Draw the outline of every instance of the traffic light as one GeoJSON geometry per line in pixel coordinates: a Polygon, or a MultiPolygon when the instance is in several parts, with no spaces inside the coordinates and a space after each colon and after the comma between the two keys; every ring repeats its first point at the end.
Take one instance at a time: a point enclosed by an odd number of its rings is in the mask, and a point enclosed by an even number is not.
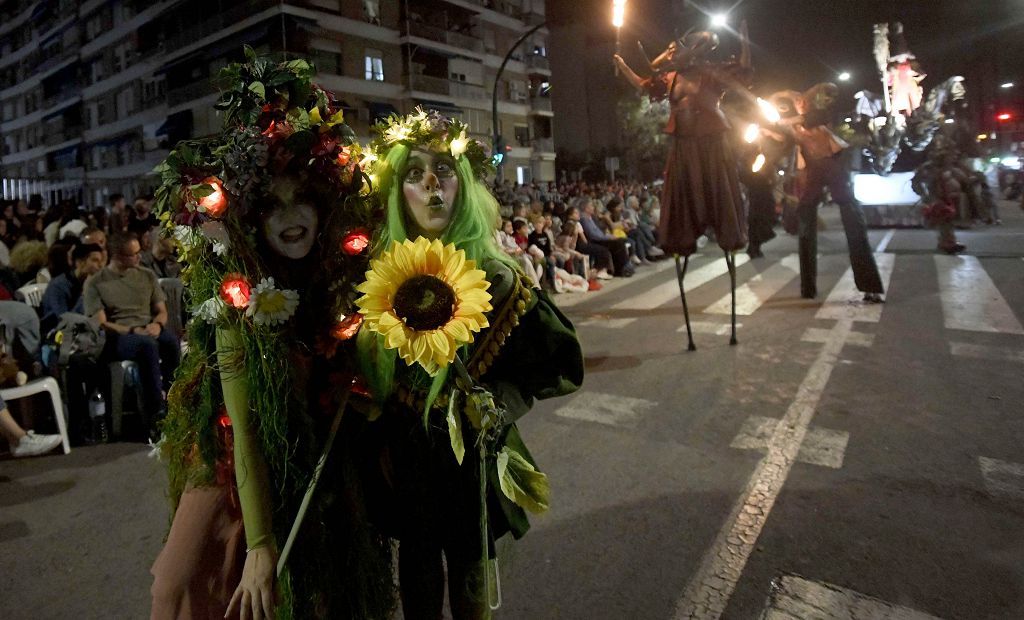
{"type": "Polygon", "coordinates": [[[501,166],[505,157],[505,155],[508,149],[508,146],[502,136],[498,136],[495,141],[494,144],[492,160],[495,166],[501,166]]]}

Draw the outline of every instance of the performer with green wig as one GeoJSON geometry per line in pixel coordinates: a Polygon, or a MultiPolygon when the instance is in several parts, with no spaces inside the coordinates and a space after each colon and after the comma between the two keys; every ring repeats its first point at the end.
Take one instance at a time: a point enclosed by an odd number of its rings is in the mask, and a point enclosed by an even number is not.
{"type": "Polygon", "coordinates": [[[368,524],[350,442],[358,442],[366,418],[347,416],[337,431],[356,373],[353,337],[359,324],[352,300],[368,265],[367,249],[375,216],[365,195],[370,186],[360,167],[361,154],[334,98],[311,82],[314,69],[301,59],[275,63],[246,49],[247,63],[222,69],[223,93],[216,107],[225,113],[225,130],[212,138],[180,143],[158,168],[162,183],[157,192],[158,211],[181,248],[187,296],[192,309],[187,354],[168,397],[169,411],[159,448],[168,465],[173,517],[166,544],[154,565],[152,618],[297,618],[384,619],[390,617],[394,602],[389,542],[368,524]],[[301,528],[293,528],[319,459],[327,453],[327,465],[301,528]],[[293,529],[298,531],[287,563],[278,560],[293,529]],[[334,451],[324,451],[336,435],[334,451]]]}
{"type": "Polygon", "coordinates": [[[571,394],[583,379],[582,354],[571,323],[495,244],[494,231],[499,206],[482,181],[491,164],[483,146],[467,137],[465,125],[422,110],[378,125],[379,136],[371,146],[378,159],[372,168],[376,194],[386,219],[372,246],[373,260],[357,302],[365,321],[357,340],[361,365],[380,416],[372,424],[375,441],[365,444],[366,486],[372,522],[399,541],[399,589],[406,620],[442,618],[446,573],[451,614],[457,620],[486,618],[501,602],[494,542],[503,535],[524,536],[529,526],[525,511],[542,512],[548,508],[549,485],[521,439],[515,421],[530,409],[535,399],[571,394]]]}

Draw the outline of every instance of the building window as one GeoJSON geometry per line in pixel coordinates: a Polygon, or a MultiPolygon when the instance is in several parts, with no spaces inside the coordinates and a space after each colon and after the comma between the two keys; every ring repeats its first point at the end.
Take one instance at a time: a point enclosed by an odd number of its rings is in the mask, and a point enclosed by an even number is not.
{"type": "Polygon", "coordinates": [[[379,0],[363,0],[364,16],[367,22],[377,25],[381,25],[380,12],[380,4],[379,0]]]}
{"type": "Polygon", "coordinates": [[[342,62],[341,54],[334,52],[313,48],[311,51],[311,59],[319,73],[325,73],[337,75],[343,75],[342,62]]]}
{"type": "Polygon", "coordinates": [[[367,49],[365,55],[365,79],[373,81],[384,81],[383,58],[383,54],[380,50],[367,49]]]}
{"type": "Polygon", "coordinates": [[[520,147],[525,147],[529,146],[529,128],[525,125],[516,125],[514,129],[516,141],[520,147]]]}

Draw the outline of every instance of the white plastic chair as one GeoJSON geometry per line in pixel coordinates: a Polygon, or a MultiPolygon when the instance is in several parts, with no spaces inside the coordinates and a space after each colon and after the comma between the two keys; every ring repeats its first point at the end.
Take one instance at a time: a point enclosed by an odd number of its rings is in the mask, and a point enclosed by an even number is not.
{"type": "Polygon", "coordinates": [[[11,401],[43,392],[49,392],[51,399],[55,418],[59,433],[62,438],[63,451],[67,455],[70,451],[69,439],[58,382],[51,377],[44,377],[29,382],[24,385],[0,390],[0,396],[6,401],[11,401]]]}
{"type": "Polygon", "coordinates": [[[25,303],[34,308],[40,308],[42,298],[49,283],[40,283],[36,284],[28,284],[16,290],[16,296],[24,301],[25,303]]]}

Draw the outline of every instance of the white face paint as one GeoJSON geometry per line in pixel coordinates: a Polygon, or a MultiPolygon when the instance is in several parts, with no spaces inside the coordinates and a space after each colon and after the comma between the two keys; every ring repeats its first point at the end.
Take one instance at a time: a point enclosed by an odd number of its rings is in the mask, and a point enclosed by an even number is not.
{"type": "Polygon", "coordinates": [[[268,244],[274,252],[284,257],[295,260],[305,258],[311,250],[316,237],[318,226],[318,215],[316,210],[312,205],[299,203],[292,205],[280,204],[263,217],[263,232],[268,244]]]}
{"type": "Polygon", "coordinates": [[[458,179],[455,173],[455,163],[451,156],[446,154],[415,149],[410,152],[402,177],[409,237],[423,236],[429,239],[435,239],[440,237],[450,222],[459,185],[458,179]]]}

